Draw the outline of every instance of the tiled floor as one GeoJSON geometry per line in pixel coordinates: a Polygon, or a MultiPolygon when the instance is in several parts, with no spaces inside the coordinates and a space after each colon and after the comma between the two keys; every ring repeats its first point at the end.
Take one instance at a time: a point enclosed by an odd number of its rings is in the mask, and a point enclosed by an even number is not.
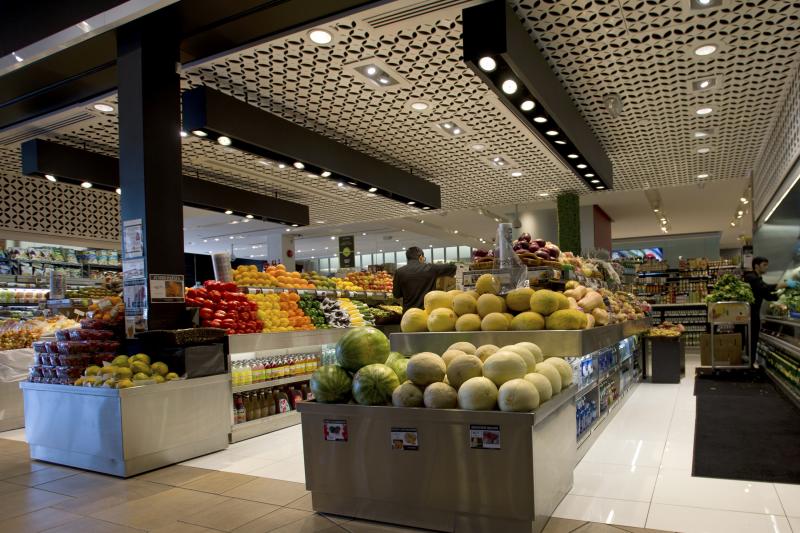
{"type": "Polygon", "coordinates": [[[691,477],[695,417],[694,370],[698,363],[697,358],[689,356],[687,360],[687,377],[675,385],[642,383],[611,421],[576,468],[573,489],[554,513],[557,517],[667,530],[693,533],[800,533],[800,486],[691,477]]]}
{"type": "MultiPolygon", "coordinates": [[[[23,429],[0,434],[0,532],[72,532],[125,533],[145,531],[187,533],[217,531],[256,532],[302,532],[333,531],[396,533],[415,530],[312,513],[309,493],[305,489],[300,425],[232,445],[226,450],[126,480],[30,461],[23,429]]],[[[800,533],[800,486],[691,477],[694,418],[693,375],[696,361],[688,360],[687,376],[680,385],[640,384],[576,468],[573,489],[560,505],[544,533],[635,533],[659,531],[698,533],[800,533]]]]}

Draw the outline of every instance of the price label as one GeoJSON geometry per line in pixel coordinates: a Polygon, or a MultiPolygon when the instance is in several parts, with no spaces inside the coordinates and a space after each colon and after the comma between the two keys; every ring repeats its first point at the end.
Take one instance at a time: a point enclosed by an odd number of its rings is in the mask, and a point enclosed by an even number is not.
{"type": "Polygon", "coordinates": [[[348,435],[347,420],[326,420],[323,421],[323,437],[325,441],[331,441],[348,442],[348,435]]]}
{"type": "Polygon", "coordinates": [[[410,450],[414,451],[419,450],[419,442],[417,428],[393,428],[390,429],[391,447],[394,450],[410,450]]]}
{"type": "Polygon", "coordinates": [[[477,449],[501,449],[500,436],[500,427],[495,425],[470,425],[469,428],[470,448],[477,449]]]}

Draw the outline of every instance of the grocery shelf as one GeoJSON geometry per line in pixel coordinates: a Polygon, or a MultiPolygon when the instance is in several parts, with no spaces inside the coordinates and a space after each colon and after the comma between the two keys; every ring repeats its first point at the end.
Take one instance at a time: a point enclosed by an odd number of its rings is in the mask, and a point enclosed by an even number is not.
{"type": "Polygon", "coordinates": [[[24,306],[28,307],[33,306],[39,306],[41,302],[0,302],[0,306],[12,306],[10,307],[24,306]]]}
{"type": "Polygon", "coordinates": [[[313,289],[291,288],[267,287],[239,287],[252,295],[260,293],[267,294],[286,292],[295,292],[301,295],[310,295],[326,297],[347,298],[362,298],[387,299],[394,298],[391,292],[369,290],[365,291],[338,290],[332,289],[313,289]]]}
{"type": "Polygon", "coordinates": [[[771,334],[765,333],[763,331],[761,336],[760,334],[760,339],[764,340],[785,351],[795,358],[800,359],[800,347],[779,338],[771,334]]]}
{"type": "Polygon", "coordinates": [[[242,423],[233,425],[229,439],[231,443],[237,442],[290,427],[301,423],[300,414],[298,411],[289,411],[290,412],[265,417],[242,423]]]}
{"type": "Polygon", "coordinates": [[[578,398],[582,396],[596,388],[598,385],[598,381],[594,379],[591,383],[578,390],[575,397],[578,398]]]}
{"type": "Polygon", "coordinates": [[[793,319],[789,318],[782,318],[770,317],[768,316],[764,318],[764,322],[769,322],[788,326],[792,327],[796,327],[800,328],[800,320],[793,319]]]}
{"type": "Polygon", "coordinates": [[[800,394],[792,387],[776,372],[768,368],[765,371],[767,375],[782,392],[794,403],[796,407],[800,408],[800,394]]]}
{"type": "Polygon", "coordinates": [[[244,334],[232,335],[228,337],[229,350],[232,354],[271,350],[300,346],[311,346],[336,343],[351,328],[332,328],[318,330],[244,334]]]}
{"type": "Polygon", "coordinates": [[[651,308],[672,307],[707,307],[707,304],[704,302],[700,302],[696,303],[667,303],[651,304],[651,308]]]}
{"type": "Polygon", "coordinates": [[[82,265],[92,269],[120,270],[122,270],[122,266],[118,264],[107,264],[89,263],[85,263],[82,265]]]}
{"type": "Polygon", "coordinates": [[[312,374],[304,374],[271,380],[239,386],[232,386],[232,393],[238,393],[290,384],[301,382],[309,380],[312,374]]]}

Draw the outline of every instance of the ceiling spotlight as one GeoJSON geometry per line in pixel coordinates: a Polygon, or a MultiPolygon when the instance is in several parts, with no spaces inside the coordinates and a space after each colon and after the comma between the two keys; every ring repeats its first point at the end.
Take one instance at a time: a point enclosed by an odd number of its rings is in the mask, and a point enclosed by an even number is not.
{"type": "Polygon", "coordinates": [[[741,216],[744,213],[743,210],[739,210],[738,209],[737,214],[741,216]]]}
{"type": "Polygon", "coordinates": [[[453,231],[454,234],[458,234],[459,230],[458,231],[457,229],[453,231]]]}
{"type": "Polygon", "coordinates": [[[121,195],[121,188],[116,188],[115,191],[118,195],[121,195]]]}
{"type": "Polygon", "coordinates": [[[335,240],[336,238],[335,236],[331,236],[330,238],[331,240],[335,240]]]}
{"type": "Polygon", "coordinates": [[[428,206],[423,206],[422,209],[424,210],[428,210],[431,208],[428,206]]]}
{"type": "Polygon", "coordinates": [[[596,187],[597,190],[601,190],[605,188],[604,186],[600,185],[596,187]]]}
{"type": "Polygon", "coordinates": [[[477,151],[481,151],[485,150],[486,146],[483,144],[477,143],[479,144],[473,144],[471,147],[472,150],[477,151]]]}
{"type": "Polygon", "coordinates": [[[84,181],[79,185],[82,187],[88,189],[88,188],[92,188],[92,183],[84,181]]]}
{"type": "Polygon", "coordinates": [[[217,140],[218,143],[223,146],[230,146],[231,144],[231,140],[229,137],[225,136],[219,136],[217,140]]]}
{"type": "Polygon", "coordinates": [[[407,204],[410,205],[415,205],[416,202],[414,201],[408,201],[407,204]]]}
{"type": "Polygon", "coordinates": [[[331,172],[329,171],[323,171],[320,175],[321,177],[326,178],[331,176],[331,172]]]}
{"type": "Polygon", "coordinates": [[[697,177],[699,179],[704,179],[710,176],[708,175],[710,174],[701,173],[703,174],[698,174],[697,177]]]}
{"type": "Polygon", "coordinates": [[[556,130],[549,130],[544,133],[549,136],[555,136],[559,134],[560,133],[556,130]]]}
{"type": "Polygon", "coordinates": [[[565,145],[567,144],[566,141],[562,140],[559,139],[554,141],[555,143],[561,145],[565,145]]]}
{"type": "Polygon", "coordinates": [[[592,173],[587,173],[586,172],[585,177],[590,178],[594,177],[595,175],[592,173]]]}
{"type": "Polygon", "coordinates": [[[193,130],[192,132],[195,136],[200,137],[206,137],[207,135],[207,133],[201,130],[193,130]]]}
{"type": "Polygon", "coordinates": [[[592,182],[590,183],[595,184],[599,184],[600,182],[600,180],[595,179],[590,181],[592,182]]]}
{"type": "Polygon", "coordinates": [[[538,116],[533,119],[535,123],[546,123],[548,119],[542,116],[538,116]]]}
{"type": "Polygon", "coordinates": [[[730,221],[730,226],[733,227],[737,226],[736,225],[736,224],[733,220],[731,223],[730,221]]]}
{"type": "Polygon", "coordinates": [[[709,135],[707,132],[703,131],[698,131],[693,133],[695,139],[696,138],[698,139],[707,137],[709,135]]]}
{"type": "Polygon", "coordinates": [[[535,108],[535,103],[531,100],[524,100],[520,106],[520,108],[524,111],[530,111],[535,108]]]}
{"type": "Polygon", "coordinates": [[[295,168],[301,170],[305,168],[305,165],[301,162],[294,162],[293,165],[295,168]]]}
{"type": "Polygon", "coordinates": [[[654,208],[653,211],[655,213],[659,213],[660,209],[658,208],[654,208]]]}
{"type": "Polygon", "coordinates": [[[491,72],[495,70],[497,65],[495,60],[490,57],[486,56],[479,59],[479,65],[481,69],[487,72],[491,72]]]}
{"type": "Polygon", "coordinates": [[[717,49],[716,45],[711,44],[703,45],[694,49],[695,55],[702,56],[707,56],[713,54],[717,49]]]}
{"type": "Polygon", "coordinates": [[[518,86],[515,80],[508,79],[503,82],[501,87],[504,93],[509,95],[514,94],[517,90],[518,86]]]}
{"type": "Polygon", "coordinates": [[[366,232],[362,232],[362,236],[366,236],[368,234],[366,232]]]}
{"type": "Polygon", "coordinates": [[[750,202],[744,197],[743,197],[739,200],[744,204],[746,205],[750,202]]]}
{"type": "Polygon", "coordinates": [[[513,171],[512,173],[511,171],[511,176],[514,177],[520,177],[523,175],[521,171],[513,171]]]}
{"type": "Polygon", "coordinates": [[[415,111],[421,112],[426,110],[429,108],[429,104],[425,102],[421,101],[417,101],[410,104],[411,109],[415,111]]]}
{"type": "Polygon", "coordinates": [[[115,111],[115,108],[111,105],[102,103],[98,103],[93,105],[93,108],[98,111],[105,113],[111,113],[115,111]]]}
{"type": "Polygon", "coordinates": [[[180,137],[183,138],[188,137],[188,133],[185,131],[181,130],[179,133],[180,137]]]}
{"type": "Polygon", "coordinates": [[[344,182],[339,182],[338,181],[337,186],[341,188],[345,186],[344,182]]]}
{"type": "Polygon", "coordinates": [[[702,108],[698,108],[695,112],[696,114],[701,116],[706,115],[712,113],[713,109],[710,107],[700,107],[702,108]]]}
{"type": "Polygon", "coordinates": [[[225,213],[227,215],[232,215],[233,213],[233,211],[231,210],[226,210],[225,213]]]}
{"type": "Polygon", "coordinates": [[[298,227],[299,225],[295,223],[295,224],[290,225],[293,227],[298,227]]]}
{"type": "Polygon", "coordinates": [[[424,224],[424,219],[420,219],[419,223],[422,224],[424,224]]]}
{"type": "Polygon", "coordinates": [[[286,232],[290,232],[291,230],[290,228],[286,228],[285,231],[286,232]]]}
{"type": "Polygon", "coordinates": [[[549,193],[545,192],[542,192],[538,193],[538,196],[542,197],[546,197],[549,196],[549,193]]]}
{"type": "Polygon", "coordinates": [[[332,41],[333,37],[331,33],[325,30],[321,29],[314,29],[308,32],[309,39],[316,44],[323,45],[329,44],[332,41]]]}
{"type": "Polygon", "coordinates": [[[45,174],[46,179],[51,182],[56,182],[57,180],[55,176],[49,174],[45,174]]]}
{"type": "Polygon", "coordinates": [[[366,71],[367,75],[372,76],[374,76],[377,72],[377,68],[373,66],[370,66],[366,68],[366,71]]]}
{"type": "Polygon", "coordinates": [[[709,80],[704,80],[699,83],[699,87],[702,89],[704,89],[708,88],[711,83],[709,80]]]}
{"type": "Polygon", "coordinates": [[[587,168],[587,165],[585,164],[579,164],[575,166],[579,169],[583,169],[587,168]]]}
{"type": "Polygon", "coordinates": [[[579,156],[576,154],[568,154],[567,157],[571,159],[577,159],[579,156]]]}
{"type": "Polygon", "coordinates": [[[278,165],[277,165],[279,169],[283,169],[287,168],[287,165],[283,163],[278,163],[278,165]]]}
{"type": "Polygon", "coordinates": [[[390,81],[389,79],[385,77],[382,77],[378,80],[380,84],[386,85],[390,83],[390,81]]]}
{"type": "Polygon", "coordinates": [[[375,193],[378,189],[376,187],[372,187],[367,190],[371,193],[375,193]]]}
{"type": "Polygon", "coordinates": [[[248,219],[252,219],[254,218],[253,215],[249,214],[248,214],[244,217],[248,219]]]}
{"type": "Polygon", "coordinates": [[[710,148],[706,147],[702,147],[704,148],[699,148],[697,151],[698,154],[705,154],[710,152],[710,148]]]}

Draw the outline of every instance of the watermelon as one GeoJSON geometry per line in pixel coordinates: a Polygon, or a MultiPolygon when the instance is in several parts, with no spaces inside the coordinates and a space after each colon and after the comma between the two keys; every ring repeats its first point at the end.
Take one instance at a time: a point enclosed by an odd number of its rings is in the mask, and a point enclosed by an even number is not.
{"type": "Polygon", "coordinates": [[[385,363],[390,354],[388,338],[380,331],[372,327],[358,327],[347,332],[337,343],[335,353],[336,363],[343,368],[351,372],[356,372],[363,367],[372,364],[385,363]]]}
{"type": "Polygon", "coordinates": [[[392,362],[402,359],[403,359],[407,358],[402,354],[398,352],[391,352],[388,357],[384,363],[388,366],[390,366],[392,362]]]}
{"type": "Polygon", "coordinates": [[[395,372],[398,378],[401,383],[405,382],[407,378],[406,368],[410,359],[403,357],[396,359],[392,360],[391,355],[389,361],[387,361],[387,365],[395,372]]]}
{"type": "Polygon", "coordinates": [[[323,403],[345,403],[349,400],[352,386],[352,381],[348,373],[343,369],[336,365],[325,365],[318,368],[312,375],[310,379],[310,387],[316,401],[323,403]]]}
{"type": "Polygon", "coordinates": [[[353,396],[357,403],[364,405],[386,405],[392,403],[392,393],[400,384],[398,377],[392,369],[386,365],[382,364],[371,364],[363,367],[355,374],[352,384],[352,390],[353,396]]]}

